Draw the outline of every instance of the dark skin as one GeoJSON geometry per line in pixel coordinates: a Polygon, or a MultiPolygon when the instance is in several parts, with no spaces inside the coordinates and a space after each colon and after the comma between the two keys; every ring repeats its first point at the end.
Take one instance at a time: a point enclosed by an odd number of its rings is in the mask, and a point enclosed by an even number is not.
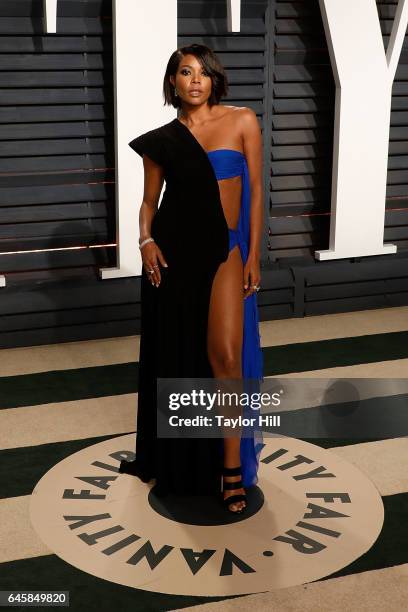
{"type": "MultiPolygon", "coordinates": [[[[195,56],[186,54],[181,60],[176,75],[170,77],[170,81],[176,88],[182,105],[180,119],[188,128],[206,152],[220,148],[240,150],[246,157],[250,179],[251,200],[250,213],[250,245],[247,263],[243,264],[238,244],[230,251],[227,260],[220,265],[215,275],[212,287],[209,310],[207,341],[209,361],[215,378],[242,378],[241,352],[242,348],[244,299],[256,291],[253,285],[260,285],[260,246],[263,223],[262,148],[262,139],[258,121],[254,112],[250,108],[219,105],[209,106],[208,101],[212,87],[212,80],[195,56]],[[191,91],[195,87],[201,90],[195,97],[191,91]]],[[[144,195],[139,215],[140,233],[140,242],[150,235],[151,222],[156,212],[164,179],[163,168],[144,154],[144,195]]],[[[221,201],[228,227],[236,229],[240,212],[241,176],[218,181],[221,201]]],[[[154,274],[148,274],[153,285],[159,288],[161,280],[160,265],[167,266],[165,257],[156,243],[150,242],[141,249],[142,257],[146,271],[154,269],[154,274]]],[[[224,466],[229,467],[240,466],[240,437],[224,437],[224,466]]],[[[241,493],[245,493],[244,489],[224,490],[224,498],[241,493]]],[[[230,510],[237,511],[246,505],[244,501],[230,503],[230,510]]],[[[224,477],[224,482],[233,482],[239,480],[240,476],[224,477]]]]}

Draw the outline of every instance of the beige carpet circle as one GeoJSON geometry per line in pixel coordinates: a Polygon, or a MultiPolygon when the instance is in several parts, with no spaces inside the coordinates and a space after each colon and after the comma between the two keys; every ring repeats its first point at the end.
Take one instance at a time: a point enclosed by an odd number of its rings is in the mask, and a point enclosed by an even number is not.
{"type": "Polygon", "coordinates": [[[110,439],[77,452],[57,464],[43,476],[36,486],[31,497],[30,514],[33,527],[47,546],[66,562],[88,573],[116,583],[155,592],[184,595],[216,596],[253,593],[305,583],[327,576],[351,563],[369,549],[378,537],[383,524],[384,514],[381,496],[367,476],[331,451],[293,438],[265,438],[261,456],[258,485],[263,491],[265,502],[257,513],[236,523],[206,526],[181,523],[166,518],[151,507],[148,494],[154,483],[146,484],[133,476],[117,473],[120,459],[130,457],[135,446],[135,434],[110,439]]]}

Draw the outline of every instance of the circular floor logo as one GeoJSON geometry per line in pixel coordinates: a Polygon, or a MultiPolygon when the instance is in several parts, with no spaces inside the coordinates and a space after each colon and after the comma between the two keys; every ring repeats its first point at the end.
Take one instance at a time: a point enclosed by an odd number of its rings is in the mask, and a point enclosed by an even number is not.
{"type": "Polygon", "coordinates": [[[168,594],[212,596],[255,593],[310,582],[328,575],[346,566],[369,549],[378,537],[384,519],[382,499],[373,483],[355,467],[330,451],[300,440],[285,437],[265,438],[260,460],[258,490],[263,493],[262,503],[256,503],[260,496],[254,495],[256,510],[238,519],[224,514],[218,525],[214,520],[201,524],[195,515],[190,522],[185,506],[181,520],[174,520],[174,514],[166,511],[166,499],[154,500],[154,481],[147,485],[135,477],[117,472],[120,460],[132,458],[136,435],[132,434],[113,438],[75,453],[53,467],[37,484],[31,497],[30,516],[35,530],[48,547],[68,563],[91,574],[119,584],[168,594]]]}

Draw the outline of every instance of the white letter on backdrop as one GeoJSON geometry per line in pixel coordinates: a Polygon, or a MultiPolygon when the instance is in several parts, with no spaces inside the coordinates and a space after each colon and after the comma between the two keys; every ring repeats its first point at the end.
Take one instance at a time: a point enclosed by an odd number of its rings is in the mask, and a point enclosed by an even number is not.
{"type": "Polygon", "coordinates": [[[170,106],[163,107],[162,85],[165,69],[170,55],[177,47],[177,0],[156,0],[152,1],[128,0],[113,0],[114,93],[115,99],[115,141],[116,191],[117,261],[118,267],[100,269],[102,279],[140,275],[142,271],[142,258],[138,247],[139,231],[139,211],[143,196],[144,173],[142,159],[127,145],[131,140],[143,133],[171,121],[174,117],[174,109],[170,106]]]}
{"type": "Polygon", "coordinates": [[[330,241],[329,250],[315,251],[315,258],[322,260],[395,253],[396,245],[383,243],[387,170],[392,88],[408,22],[408,0],[399,0],[388,47],[385,54],[378,14],[375,0],[353,0],[351,8],[349,2],[334,0],[319,0],[336,86],[331,209],[330,241]]]}
{"type": "Polygon", "coordinates": [[[56,33],[57,27],[57,0],[43,0],[43,4],[45,29],[46,33],[56,33]]]}
{"type": "Polygon", "coordinates": [[[240,32],[240,18],[241,4],[241,0],[227,0],[227,28],[228,32],[240,32]]]}

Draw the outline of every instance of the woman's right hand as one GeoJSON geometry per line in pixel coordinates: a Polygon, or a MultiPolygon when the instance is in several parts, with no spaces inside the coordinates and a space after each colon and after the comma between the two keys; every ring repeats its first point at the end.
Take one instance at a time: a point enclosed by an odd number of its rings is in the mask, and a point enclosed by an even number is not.
{"type": "Polygon", "coordinates": [[[168,265],[164,258],[163,254],[158,246],[155,242],[148,242],[141,250],[142,260],[148,277],[150,281],[154,286],[158,287],[161,280],[161,276],[159,267],[158,262],[160,262],[164,267],[168,267],[168,265]],[[149,270],[153,270],[153,273],[149,273],[149,270]]]}

